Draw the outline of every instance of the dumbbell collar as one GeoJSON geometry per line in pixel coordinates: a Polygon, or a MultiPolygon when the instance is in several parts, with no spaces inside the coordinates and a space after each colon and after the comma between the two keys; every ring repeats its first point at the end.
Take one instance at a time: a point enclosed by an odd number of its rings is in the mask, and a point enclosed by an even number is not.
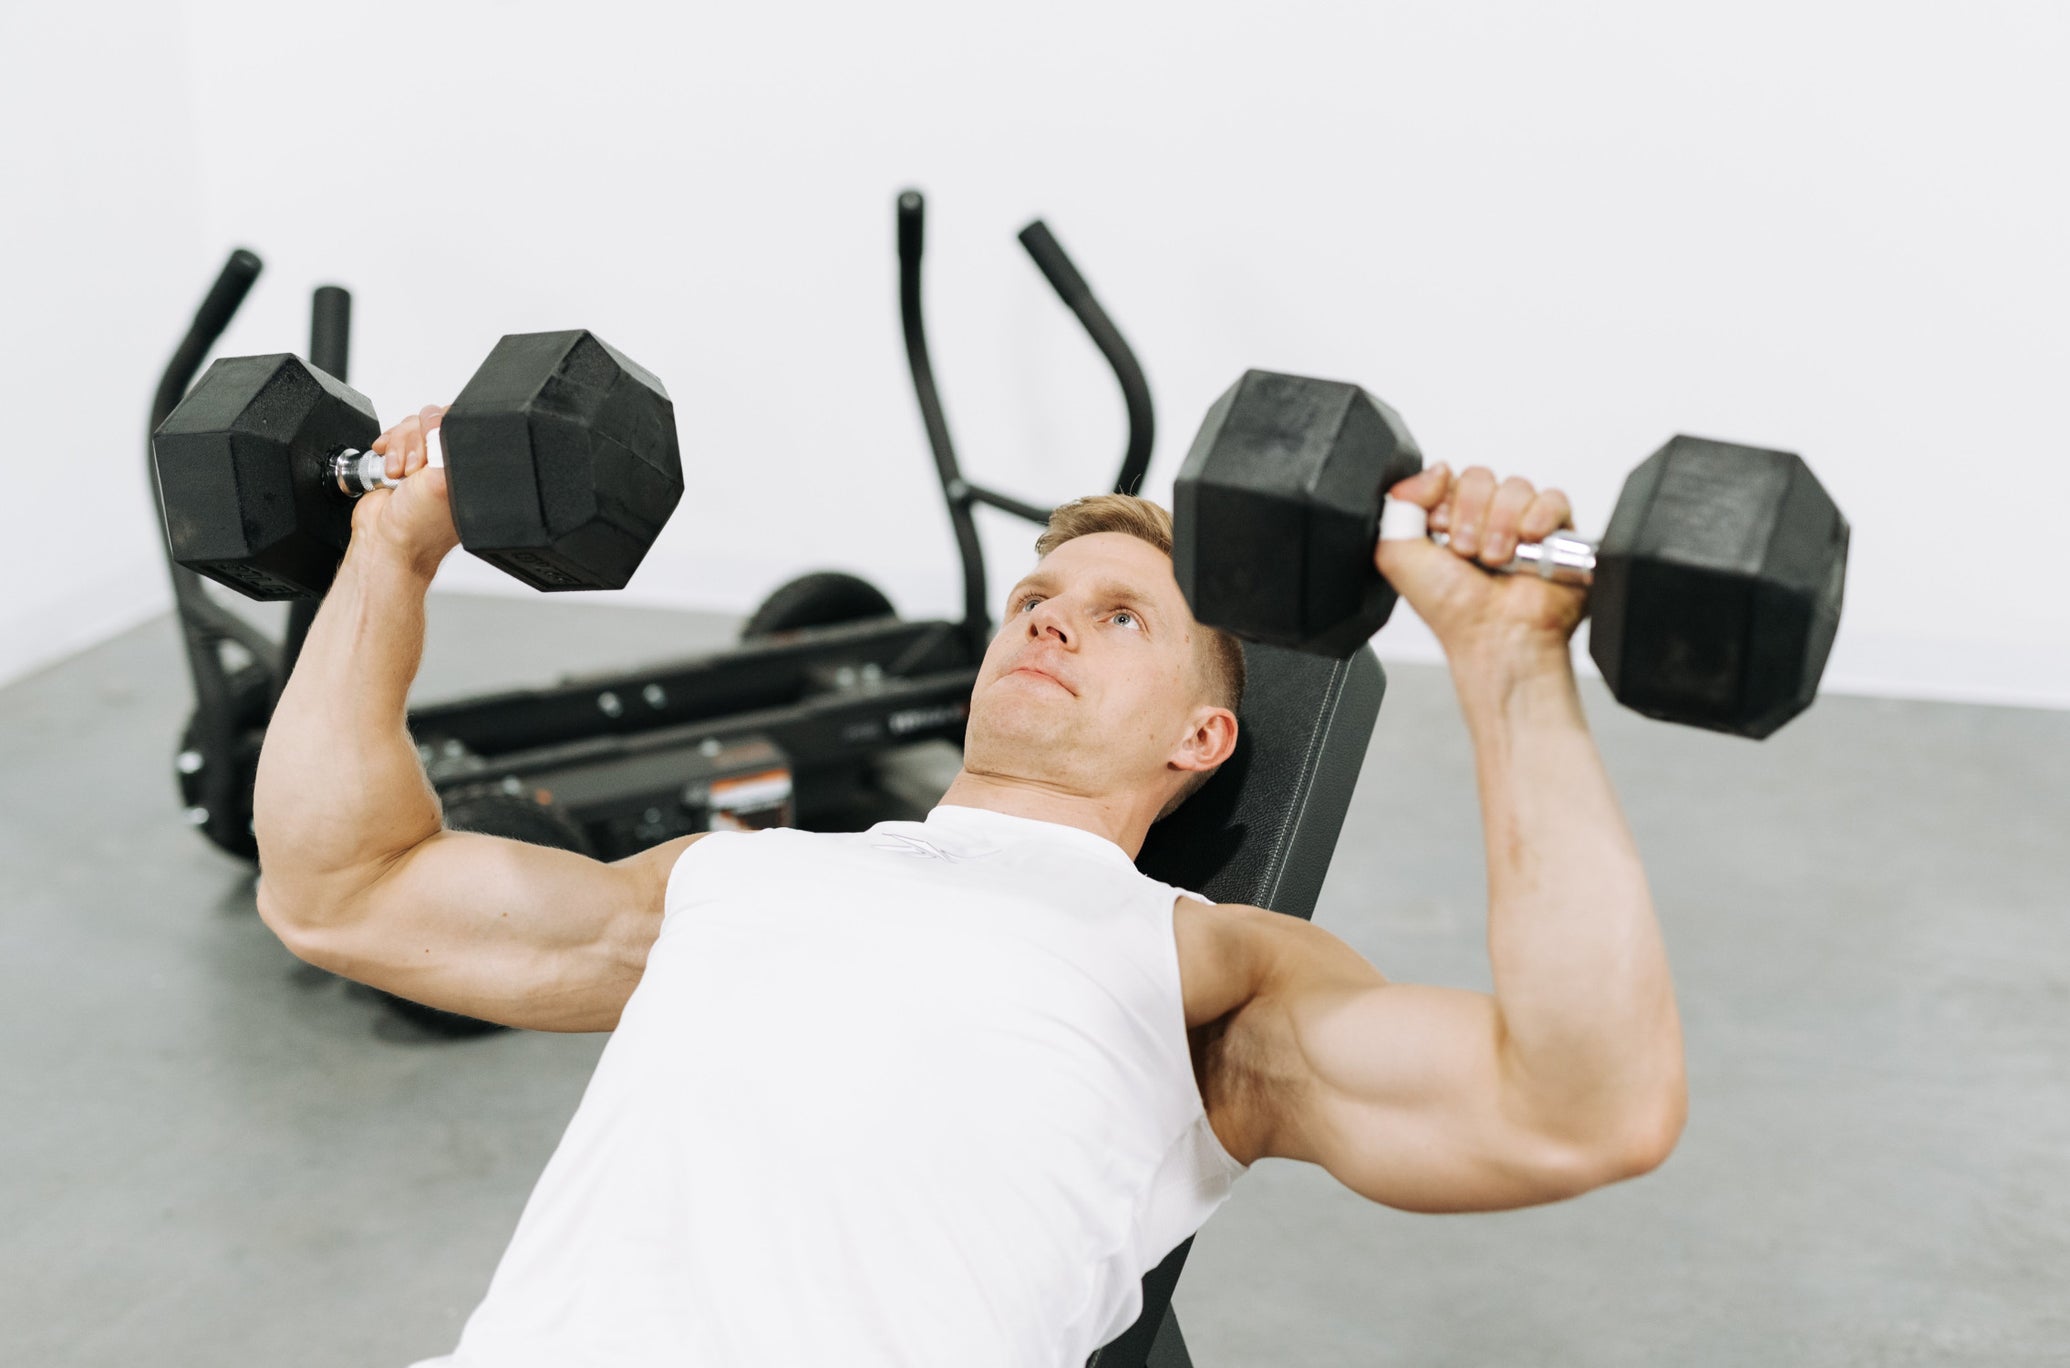
{"type": "MultiPolygon", "coordinates": [[[[389,478],[385,472],[386,457],[378,453],[347,448],[334,453],[330,463],[331,485],[347,499],[356,499],[377,489],[399,487],[403,481],[389,478]]],[[[444,467],[440,429],[432,428],[426,431],[428,466],[444,467]]]]}

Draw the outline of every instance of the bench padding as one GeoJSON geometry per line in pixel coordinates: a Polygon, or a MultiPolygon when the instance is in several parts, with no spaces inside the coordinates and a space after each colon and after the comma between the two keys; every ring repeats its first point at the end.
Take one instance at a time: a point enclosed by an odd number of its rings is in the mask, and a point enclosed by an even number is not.
{"type": "MultiPolygon", "coordinates": [[[[1384,695],[1385,676],[1369,646],[1341,662],[1254,643],[1245,647],[1248,681],[1235,754],[1200,791],[1150,833],[1137,862],[1144,873],[1223,903],[1243,903],[1310,919],[1343,824],[1384,695]]],[[[1191,1368],[1171,1305],[1172,1293],[1192,1242],[1189,1238],[1143,1279],[1143,1311],[1135,1325],[1089,1359],[1088,1368],[1191,1368]]]]}

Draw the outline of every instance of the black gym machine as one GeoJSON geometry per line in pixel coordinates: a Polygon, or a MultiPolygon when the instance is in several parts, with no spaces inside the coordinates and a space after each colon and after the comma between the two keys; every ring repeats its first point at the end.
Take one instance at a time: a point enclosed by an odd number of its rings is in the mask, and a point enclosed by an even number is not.
{"type": "MultiPolygon", "coordinates": [[[[981,504],[1042,525],[1050,510],[966,480],[948,431],[930,363],[922,310],[923,197],[907,190],[896,200],[901,318],[913,383],[961,560],[964,600],[962,620],[905,620],[867,580],[824,570],[789,581],[766,598],[733,648],[622,671],[412,708],[408,722],[449,825],[569,848],[610,861],[694,830],[785,823],[833,830],[905,814],[876,781],[879,762],[896,750],[935,739],[961,743],[972,683],[993,626],[974,510],[981,504]]],[[[169,568],[196,702],[175,762],[187,818],[213,843],[239,858],[256,859],[250,797],[265,728],[321,599],[293,598],[280,641],[210,596],[200,573],[175,559],[169,568]]],[[[1112,367],[1123,393],[1130,429],[1115,489],[1134,490],[1147,468],[1155,427],[1148,387],[1133,353],[1055,237],[1039,219],[1020,233],[1022,245],[1112,367]]],[[[152,407],[151,434],[161,434],[262,269],[257,255],[233,251],[164,372],[152,407]]],[[[348,369],[351,298],[328,285],[314,292],[309,364],[342,384],[348,369]]],[[[161,452],[150,461],[154,489],[162,478],[161,452]]],[[[158,502],[162,532],[168,524],[162,488],[158,502]]]]}

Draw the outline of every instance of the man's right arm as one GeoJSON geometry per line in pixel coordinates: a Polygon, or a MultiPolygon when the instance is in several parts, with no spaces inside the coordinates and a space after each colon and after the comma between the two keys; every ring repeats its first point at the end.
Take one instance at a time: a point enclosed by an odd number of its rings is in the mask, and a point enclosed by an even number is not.
{"type": "Polygon", "coordinates": [[[323,968],[428,1005],[514,1026],[569,1031],[610,1029],[638,981],[661,920],[666,883],[675,859],[696,837],[681,838],[616,863],[487,835],[447,831],[406,724],[407,694],[422,657],[426,595],[439,561],[454,543],[442,470],[421,467],[421,431],[403,488],[369,494],[355,510],[353,539],[268,727],[257,775],[254,808],[261,869],[258,903],[262,918],[298,956],[323,968]]]}

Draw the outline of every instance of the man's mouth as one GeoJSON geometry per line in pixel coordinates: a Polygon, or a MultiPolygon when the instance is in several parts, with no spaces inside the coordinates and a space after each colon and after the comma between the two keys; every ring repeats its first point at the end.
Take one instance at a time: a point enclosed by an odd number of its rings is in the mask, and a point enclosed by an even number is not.
{"type": "Polygon", "coordinates": [[[1075,695],[1075,691],[1054,675],[1033,665],[1021,665],[1008,672],[1012,674],[1027,674],[1047,681],[1075,695]]]}

